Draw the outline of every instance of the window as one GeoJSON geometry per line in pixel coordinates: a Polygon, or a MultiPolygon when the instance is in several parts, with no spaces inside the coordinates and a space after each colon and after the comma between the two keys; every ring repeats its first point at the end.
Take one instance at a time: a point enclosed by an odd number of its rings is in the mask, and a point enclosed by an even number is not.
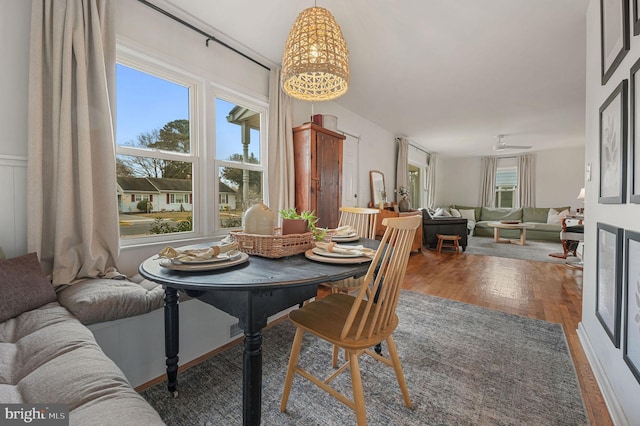
{"type": "Polygon", "coordinates": [[[421,195],[423,188],[422,181],[423,183],[422,174],[423,168],[415,166],[416,165],[408,164],[409,176],[409,198],[412,208],[416,208],[422,205],[420,194],[421,195]]]}
{"type": "Polygon", "coordinates": [[[223,99],[216,98],[216,155],[217,159],[219,199],[220,206],[219,225],[220,229],[241,227],[243,212],[253,204],[263,201],[263,167],[261,163],[260,142],[261,114],[249,108],[239,106],[223,99]]]}
{"type": "Polygon", "coordinates": [[[179,194],[171,193],[170,196],[170,204],[176,204],[181,203],[179,204],[189,203],[189,194],[179,194]]]}
{"type": "Polygon", "coordinates": [[[515,207],[515,200],[517,185],[517,166],[500,166],[500,159],[499,162],[496,173],[496,207],[501,208],[511,208],[515,207]]]}
{"type": "Polygon", "coordinates": [[[126,245],[142,243],[148,238],[157,239],[184,238],[184,233],[211,235],[241,227],[243,213],[250,206],[266,199],[263,191],[265,171],[264,136],[261,131],[265,123],[267,105],[226,91],[203,78],[198,78],[140,54],[124,49],[119,54],[116,70],[116,169],[121,238],[126,245]],[[204,116],[205,112],[213,112],[216,116],[204,116]],[[214,105],[205,105],[209,98],[214,105]]]}

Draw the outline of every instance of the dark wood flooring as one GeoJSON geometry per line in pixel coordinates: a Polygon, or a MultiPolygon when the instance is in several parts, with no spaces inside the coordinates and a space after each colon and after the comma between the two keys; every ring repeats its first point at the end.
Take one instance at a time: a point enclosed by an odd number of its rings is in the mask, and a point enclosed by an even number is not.
{"type": "Polygon", "coordinates": [[[581,319],[582,305],[582,270],[559,264],[447,252],[440,253],[423,249],[422,252],[413,252],[410,258],[403,288],[421,293],[433,295],[504,312],[559,323],[563,325],[577,372],[588,417],[592,425],[613,425],[596,381],[578,338],[576,330],[581,319]]]}

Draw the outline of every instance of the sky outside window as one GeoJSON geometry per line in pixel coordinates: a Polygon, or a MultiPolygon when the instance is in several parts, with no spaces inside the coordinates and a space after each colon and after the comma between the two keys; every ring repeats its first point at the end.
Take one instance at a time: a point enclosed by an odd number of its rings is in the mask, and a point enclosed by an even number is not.
{"type": "MultiPolygon", "coordinates": [[[[116,64],[117,114],[116,139],[119,146],[136,145],[138,140],[138,136],[155,130],[159,130],[166,124],[175,120],[189,120],[189,88],[185,86],[130,68],[121,64],[116,64]]],[[[233,103],[217,98],[215,108],[216,118],[216,137],[221,141],[216,148],[218,159],[228,160],[232,154],[241,154],[242,150],[240,145],[241,131],[240,126],[227,122],[226,117],[235,106],[233,103]],[[239,141],[235,143],[227,143],[223,141],[239,141]]],[[[250,130],[250,152],[259,160],[260,135],[259,130],[250,130]]]]}

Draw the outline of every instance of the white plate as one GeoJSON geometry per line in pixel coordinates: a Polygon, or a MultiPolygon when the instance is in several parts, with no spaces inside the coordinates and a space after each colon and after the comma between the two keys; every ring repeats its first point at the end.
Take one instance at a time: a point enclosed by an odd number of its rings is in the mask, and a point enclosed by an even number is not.
{"type": "Polygon", "coordinates": [[[354,233],[353,235],[345,236],[334,236],[332,237],[332,241],[341,242],[351,242],[359,240],[361,238],[356,234],[354,233]]]}
{"type": "Polygon", "coordinates": [[[222,262],[192,264],[174,263],[169,259],[164,259],[160,261],[160,266],[171,270],[184,271],[207,271],[226,268],[247,262],[249,259],[249,255],[239,251],[239,255],[233,259],[222,262]]]}
{"type": "Polygon", "coordinates": [[[321,249],[315,246],[312,250],[313,253],[318,255],[327,257],[344,258],[350,258],[363,257],[363,254],[361,252],[348,254],[343,253],[339,253],[329,252],[321,249]]]}
{"type": "Polygon", "coordinates": [[[240,256],[241,252],[237,250],[234,250],[229,252],[220,254],[214,258],[198,260],[188,260],[170,259],[173,263],[178,264],[192,265],[201,264],[206,264],[234,260],[240,256]]]}

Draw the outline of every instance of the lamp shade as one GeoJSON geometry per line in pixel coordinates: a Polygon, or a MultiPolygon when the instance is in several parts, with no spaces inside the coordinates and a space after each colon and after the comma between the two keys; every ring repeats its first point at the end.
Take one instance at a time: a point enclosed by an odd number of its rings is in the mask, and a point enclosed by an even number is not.
{"type": "Polygon", "coordinates": [[[585,199],[585,189],[583,186],[580,191],[578,196],[577,199],[585,199]]]}
{"type": "Polygon", "coordinates": [[[289,96],[306,101],[322,101],[334,99],[344,94],[348,89],[350,73],[348,58],[348,50],[340,28],[332,15],[327,9],[319,7],[311,7],[300,13],[293,25],[288,36],[283,54],[281,75],[282,88],[289,96]]]}

